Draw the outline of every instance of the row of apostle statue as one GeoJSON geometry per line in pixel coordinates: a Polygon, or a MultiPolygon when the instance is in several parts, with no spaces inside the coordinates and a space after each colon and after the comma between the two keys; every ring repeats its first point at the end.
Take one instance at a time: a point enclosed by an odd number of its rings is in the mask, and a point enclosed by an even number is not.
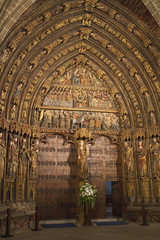
{"type": "Polygon", "coordinates": [[[3,139],[3,134],[4,133],[0,132],[0,170],[1,168],[0,174],[0,178],[6,177],[13,178],[19,177],[25,179],[26,179],[27,176],[32,179],[36,178],[37,174],[37,170],[38,150],[38,146],[39,142],[37,139],[33,139],[30,147],[28,149],[27,146],[27,138],[25,137],[18,137],[18,135],[14,133],[10,135],[8,143],[6,145],[3,139]]]}
{"type": "MultiPolygon", "coordinates": [[[[0,178],[3,178],[5,172],[5,176],[14,178],[18,176],[24,179],[26,178],[27,174],[29,174],[30,178],[35,178],[37,174],[38,147],[39,141],[35,139],[32,142],[31,146],[27,149],[27,139],[24,137],[19,138],[15,133],[11,135],[7,148],[3,139],[3,134],[4,133],[0,132],[0,178]],[[7,155],[7,163],[5,160],[7,155]],[[5,167],[5,162],[6,162],[6,166],[5,167]]],[[[152,177],[160,177],[160,144],[155,136],[153,137],[152,142],[149,149],[144,146],[142,141],[139,141],[137,149],[135,154],[133,149],[132,144],[126,141],[124,143],[124,152],[123,150],[124,160],[125,176],[129,178],[135,177],[136,161],[137,163],[137,177],[149,177],[148,167],[149,169],[148,162],[149,153],[151,157],[151,161],[152,177]]],[[[87,160],[88,152],[84,154],[84,150],[83,141],[79,143],[78,161],[80,161],[80,158],[86,158],[85,163],[87,160]]]]}
{"type": "MultiPolygon", "coordinates": [[[[36,192],[35,186],[38,175],[39,142],[38,138],[31,135],[24,134],[14,131],[9,131],[4,129],[0,129],[0,182],[1,186],[6,186],[6,194],[8,190],[7,189],[11,189],[10,192],[14,189],[14,183],[18,187],[20,193],[22,184],[25,188],[27,181],[30,185],[30,192],[36,192]]],[[[133,193],[132,186],[136,186],[136,182],[140,182],[141,186],[140,188],[143,189],[143,186],[147,186],[149,193],[151,190],[150,186],[151,178],[154,182],[155,186],[155,191],[157,191],[157,195],[160,196],[160,145],[158,135],[156,135],[149,139],[150,144],[145,144],[144,138],[142,139],[135,139],[134,141],[130,141],[130,139],[121,140],[121,150],[123,158],[123,175],[126,182],[127,188],[131,187],[130,188],[133,193]]],[[[80,181],[82,181],[88,178],[88,165],[89,151],[88,144],[92,138],[91,137],[87,138],[79,137],[75,132],[75,140],[77,147],[77,159],[74,161],[77,162],[78,171],[77,173],[79,177],[80,181]]],[[[148,192],[145,196],[150,196],[148,192]]],[[[88,129],[87,131],[88,135],[90,132],[88,129]]],[[[138,183],[137,188],[138,190],[138,183]]]]}
{"type": "Polygon", "coordinates": [[[137,176],[142,178],[145,177],[149,177],[149,163],[148,159],[150,154],[151,162],[152,176],[156,178],[159,178],[160,176],[160,144],[155,136],[152,138],[152,142],[150,145],[149,149],[148,149],[144,146],[143,141],[139,141],[138,144],[138,146],[136,152],[134,152],[132,145],[132,144],[126,141],[124,144],[124,153],[123,151],[124,157],[124,165],[126,178],[134,178],[135,176],[136,170],[135,172],[136,166],[136,161],[137,163],[137,176]]]}

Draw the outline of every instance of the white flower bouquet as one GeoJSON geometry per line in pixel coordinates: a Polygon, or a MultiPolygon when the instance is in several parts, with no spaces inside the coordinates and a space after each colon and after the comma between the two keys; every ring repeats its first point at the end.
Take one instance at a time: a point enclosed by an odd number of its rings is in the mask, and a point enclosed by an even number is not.
{"type": "Polygon", "coordinates": [[[89,207],[94,208],[95,204],[95,200],[97,195],[97,191],[95,187],[91,185],[88,182],[84,183],[84,184],[80,186],[79,193],[79,200],[81,204],[81,205],[83,208],[85,204],[87,207],[91,206],[89,207]]]}

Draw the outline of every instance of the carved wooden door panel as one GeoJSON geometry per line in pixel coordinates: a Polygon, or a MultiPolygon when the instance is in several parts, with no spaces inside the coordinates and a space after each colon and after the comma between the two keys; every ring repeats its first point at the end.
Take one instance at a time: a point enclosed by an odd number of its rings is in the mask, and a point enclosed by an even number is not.
{"type": "Polygon", "coordinates": [[[112,182],[112,215],[117,217],[121,217],[122,215],[122,183],[120,182],[112,182]]]}

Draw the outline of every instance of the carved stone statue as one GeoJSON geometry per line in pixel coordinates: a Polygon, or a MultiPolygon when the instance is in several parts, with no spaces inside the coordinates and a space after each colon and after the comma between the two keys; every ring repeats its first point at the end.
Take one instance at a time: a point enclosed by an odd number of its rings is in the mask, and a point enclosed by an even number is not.
{"type": "Polygon", "coordinates": [[[59,121],[59,127],[63,129],[64,127],[65,129],[65,118],[63,110],[61,110],[59,115],[60,119],[59,118],[60,123],[59,121]]]}
{"type": "Polygon", "coordinates": [[[156,120],[154,112],[153,111],[149,113],[150,126],[153,127],[157,126],[156,125],[156,120]]]}
{"type": "Polygon", "coordinates": [[[140,146],[138,147],[137,151],[138,165],[139,173],[139,177],[147,177],[147,151],[145,147],[143,145],[142,141],[139,141],[138,145],[140,146]]]}
{"type": "Polygon", "coordinates": [[[128,142],[125,142],[125,160],[124,160],[126,167],[127,173],[127,177],[130,178],[134,177],[135,175],[134,161],[133,152],[133,148],[130,146],[129,146],[128,142]]]}
{"type": "Polygon", "coordinates": [[[35,125],[37,125],[39,122],[39,111],[36,109],[34,109],[33,114],[32,124],[35,125]]]}
{"type": "Polygon", "coordinates": [[[28,155],[26,148],[26,140],[27,139],[23,138],[21,143],[20,150],[20,155],[19,170],[19,176],[24,179],[26,178],[28,163],[29,158],[28,155]]]}
{"type": "Polygon", "coordinates": [[[3,135],[1,131],[0,133],[0,178],[3,178],[4,176],[4,168],[5,164],[4,166],[5,162],[5,154],[6,150],[5,145],[3,139],[3,135]]]}
{"type": "Polygon", "coordinates": [[[9,155],[7,167],[7,175],[10,177],[16,177],[17,175],[17,171],[19,163],[18,162],[18,139],[17,135],[13,135],[13,139],[11,139],[9,149],[9,155]]]}
{"type": "Polygon", "coordinates": [[[122,128],[126,129],[130,128],[130,122],[127,114],[126,113],[124,114],[123,115],[121,119],[121,124],[122,128]]]}
{"type": "Polygon", "coordinates": [[[58,110],[55,110],[53,116],[53,126],[54,128],[58,128],[59,126],[59,114],[58,110]]]}
{"type": "Polygon", "coordinates": [[[88,178],[88,161],[89,151],[87,143],[83,140],[79,140],[78,145],[78,170],[80,179],[84,179],[83,180],[88,178]]]}
{"type": "Polygon", "coordinates": [[[46,111],[42,111],[41,114],[40,120],[41,120],[40,126],[43,127],[47,128],[51,128],[52,126],[52,112],[49,110],[44,110],[46,111]]]}
{"type": "Polygon", "coordinates": [[[155,136],[153,139],[153,144],[150,145],[150,149],[152,154],[151,160],[152,158],[152,160],[153,176],[156,177],[160,177],[160,144],[157,140],[155,136]]]}
{"type": "Polygon", "coordinates": [[[38,140],[34,140],[32,145],[31,148],[30,164],[30,178],[36,178],[37,174],[37,161],[39,156],[39,152],[38,148],[39,142],[38,140]]]}

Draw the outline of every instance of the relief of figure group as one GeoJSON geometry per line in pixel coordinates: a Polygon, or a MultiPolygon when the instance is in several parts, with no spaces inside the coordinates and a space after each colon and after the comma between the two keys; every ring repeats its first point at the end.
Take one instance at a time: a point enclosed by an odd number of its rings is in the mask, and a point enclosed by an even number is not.
{"type": "Polygon", "coordinates": [[[6,177],[13,178],[17,178],[17,177],[25,179],[28,177],[30,179],[35,179],[37,176],[37,162],[39,154],[38,153],[38,140],[32,140],[32,142],[31,147],[27,148],[27,139],[23,137],[18,137],[18,135],[16,134],[10,134],[9,140],[8,143],[8,150],[2,139],[2,133],[0,133],[0,170],[1,168],[0,174],[0,178],[6,177]],[[7,151],[7,156],[6,153],[6,149],[7,151]]]}
{"type": "Polygon", "coordinates": [[[132,145],[132,144],[126,141],[124,144],[124,163],[125,175],[127,179],[131,179],[136,177],[136,169],[137,169],[137,176],[140,178],[145,178],[149,177],[149,158],[151,161],[151,166],[152,176],[155,178],[160,178],[160,143],[159,143],[157,138],[153,137],[150,144],[149,149],[146,148],[142,140],[138,140],[138,145],[136,151],[134,152],[132,145]],[[137,164],[137,168],[136,168],[136,164],[137,164]]]}
{"type": "Polygon", "coordinates": [[[75,89],[72,87],[68,87],[68,88],[63,86],[59,87],[55,86],[54,87],[47,95],[44,100],[43,105],[43,106],[62,107],[76,107],[83,108],[81,107],[96,109],[97,107],[100,109],[112,109],[116,110],[116,107],[112,97],[110,95],[107,91],[102,88],[97,90],[80,88],[79,89],[75,89]]]}
{"type": "Polygon", "coordinates": [[[54,110],[41,110],[40,119],[40,126],[43,128],[50,128],[71,129],[76,129],[79,127],[84,127],[93,130],[101,130],[105,131],[106,130],[119,131],[120,128],[119,123],[119,117],[115,114],[111,113],[91,112],[74,111],[54,110]]]}

